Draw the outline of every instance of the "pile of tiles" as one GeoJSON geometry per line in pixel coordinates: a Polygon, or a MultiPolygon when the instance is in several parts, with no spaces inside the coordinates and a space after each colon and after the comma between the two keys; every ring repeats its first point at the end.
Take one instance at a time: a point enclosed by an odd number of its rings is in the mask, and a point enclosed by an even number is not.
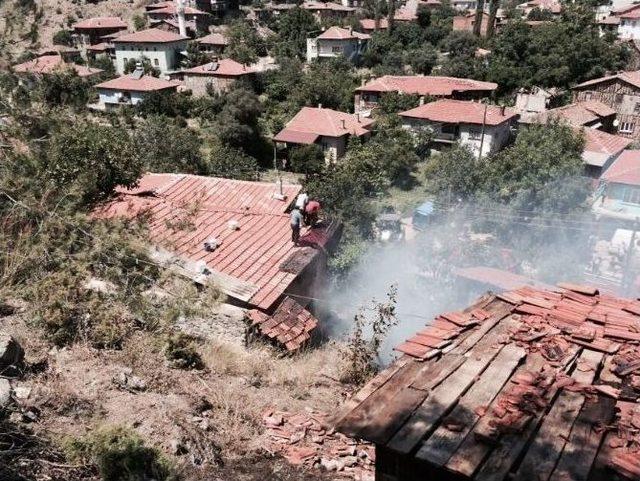
{"type": "Polygon", "coordinates": [[[250,324],[249,329],[255,330],[275,344],[291,352],[297,351],[304,346],[311,340],[312,332],[318,327],[318,320],[307,310],[301,305],[289,297],[286,297],[271,316],[259,310],[251,310],[247,312],[247,317],[250,324]]]}
{"type": "Polygon", "coordinates": [[[337,472],[340,477],[360,481],[374,481],[375,450],[371,444],[358,442],[328,427],[328,415],[314,411],[295,414],[277,411],[269,411],[264,414],[263,418],[270,451],[282,455],[291,464],[337,472]]]}

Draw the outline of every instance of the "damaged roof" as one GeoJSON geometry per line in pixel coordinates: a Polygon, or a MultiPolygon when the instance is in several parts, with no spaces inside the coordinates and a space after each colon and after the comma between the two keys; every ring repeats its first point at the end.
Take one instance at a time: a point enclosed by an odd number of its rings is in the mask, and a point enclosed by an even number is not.
{"type": "Polygon", "coordinates": [[[332,224],[302,232],[299,248],[291,242],[288,207],[301,190],[301,185],[285,184],[281,187],[286,200],[273,197],[280,192],[275,183],[243,181],[183,174],[152,174],[142,176],[136,188],[118,190],[117,195],[95,211],[94,216],[103,218],[148,216],[148,235],[152,244],[167,250],[185,262],[188,269],[203,262],[211,273],[211,277],[227,295],[245,302],[253,307],[265,310],[272,308],[308,264],[312,263],[319,251],[313,247],[323,246],[330,241],[337,227],[332,224]],[[215,238],[219,245],[211,251],[204,249],[204,243],[215,238]]]}
{"type": "Polygon", "coordinates": [[[600,178],[607,182],[617,183],[640,186],[640,150],[625,150],[603,174],[600,178]]]}
{"type": "Polygon", "coordinates": [[[561,119],[567,121],[570,125],[578,127],[592,124],[601,120],[605,117],[614,116],[617,112],[605,104],[598,101],[593,100],[589,101],[578,102],[546,111],[536,116],[535,121],[543,123],[551,119],[561,119]]]}
{"type": "Polygon", "coordinates": [[[396,76],[386,75],[377,79],[373,79],[364,85],[356,89],[356,91],[375,92],[396,92],[409,94],[428,95],[438,97],[445,97],[452,96],[455,92],[485,91],[488,93],[497,89],[497,83],[479,81],[471,79],[451,77],[435,76],[396,76]]]}
{"type": "Polygon", "coordinates": [[[404,455],[405,462],[433,474],[434,479],[513,481],[535,479],[577,481],[640,479],[640,301],[601,294],[593,287],[561,283],[557,289],[541,289],[527,286],[498,295],[486,295],[464,311],[444,313],[396,349],[404,354],[350,399],[337,417],[337,429],[347,435],[373,442],[386,452],[404,455]]]}
{"type": "Polygon", "coordinates": [[[44,55],[20,64],[12,66],[14,72],[20,73],[39,74],[44,75],[62,71],[65,69],[70,69],[75,71],[79,77],[88,77],[102,73],[103,70],[65,62],[63,58],[58,54],[44,55]]]}

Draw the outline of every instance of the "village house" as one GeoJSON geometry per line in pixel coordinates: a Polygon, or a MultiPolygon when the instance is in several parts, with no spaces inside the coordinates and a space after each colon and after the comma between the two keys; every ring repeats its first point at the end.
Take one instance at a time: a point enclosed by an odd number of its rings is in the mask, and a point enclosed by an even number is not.
{"type": "Polygon", "coordinates": [[[457,11],[465,11],[476,10],[477,6],[477,0],[450,0],[450,4],[453,9],[457,11]]]}
{"type": "Polygon", "coordinates": [[[214,32],[207,35],[203,37],[196,39],[196,43],[197,42],[201,51],[212,54],[219,55],[223,54],[225,50],[229,45],[229,41],[227,37],[222,33],[218,32],[214,32]]]}
{"type": "Polygon", "coordinates": [[[334,58],[343,56],[351,62],[357,64],[359,63],[362,55],[367,48],[370,35],[356,32],[351,28],[346,29],[344,28],[332,26],[317,37],[307,39],[307,49],[306,58],[308,63],[315,59],[334,58]]]}
{"type": "Polygon", "coordinates": [[[536,115],[520,119],[520,123],[546,123],[552,120],[556,120],[563,121],[574,127],[586,127],[612,133],[616,131],[614,124],[617,112],[607,105],[597,100],[590,100],[588,101],[582,101],[551,109],[536,115]]]}
{"type": "Polygon", "coordinates": [[[543,88],[535,86],[530,89],[526,90],[522,88],[517,92],[515,109],[521,117],[521,122],[528,118],[544,112],[551,108],[555,108],[560,104],[563,91],[555,88],[543,88]]]}
{"type": "MultiPolygon", "coordinates": [[[[176,34],[180,34],[180,26],[178,20],[174,19],[167,18],[162,20],[157,20],[150,22],[152,27],[157,29],[162,30],[176,34]]],[[[187,36],[191,38],[196,38],[198,31],[195,22],[190,20],[191,21],[185,21],[185,28],[187,36]]]]}
{"type": "Polygon", "coordinates": [[[303,145],[317,144],[322,148],[327,161],[334,161],[342,157],[345,153],[349,137],[354,136],[367,139],[371,134],[370,130],[375,122],[370,119],[366,119],[357,114],[351,114],[330,109],[319,107],[318,108],[304,107],[299,111],[273,139],[275,142],[283,144],[288,148],[303,145]]]}
{"type": "Polygon", "coordinates": [[[393,92],[420,96],[420,101],[424,102],[430,98],[450,98],[460,100],[477,100],[488,97],[499,87],[496,83],[451,77],[433,76],[396,76],[386,75],[379,78],[371,80],[355,90],[354,111],[367,115],[377,107],[382,97],[387,93],[393,92]]]}
{"type": "Polygon", "coordinates": [[[389,25],[388,18],[380,18],[376,23],[376,19],[360,19],[359,21],[360,31],[366,34],[371,34],[376,31],[386,31],[389,25]]]}
{"type": "Polygon", "coordinates": [[[335,416],[332,427],[352,438],[375,443],[375,481],[503,481],[560,480],[565,481],[636,480],[640,478],[640,433],[634,426],[640,422],[638,371],[640,360],[637,327],[640,322],[640,302],[602,293],[595,287],[564,283],[549,289],[525,286],[498,294],[485,295],[463,311],[444,312],[395,349],[400,356],[349,399],[335,416]]]}
{"type": "Polygon", "coordinates": [[[517,4],[516,9],[520,11],[525,19],[530,14],[532,10],[537,9],[549,12],[554,15],[559,15],[562,11],[562,7],[561,3],[557,0],[532,0],[518,5],[517,4]]]}
{"type": "Polygon", "coordinates": [[[49,54],[40,56],[26,62],[12,66],[13,72],[17,74],[22,84],[31,85],[30,77],[35,77],[35,78],[56,73],[68,71],[74,71],[80,78],[88,78],[96,76],[104,71],[100,69],[87,67],[86,66],[68,62],[59,54],[49,54]]]}
{"type": "Polygon", "coordinates": [[[605,104],[616,111],[617,133],[622,136],[636,139],[640,139],[640,70],[630,72],[623,72],[613,75],[592,80],[579,84],[573,88],[573,102],[579,102],[596,100],[605,104]]]}
{"type": "Polygon", "coordinates": [[[212,283],[227,296],[226,302],[246,310],[248,330],[254,335],[259,335],[288,351],[300,349],[315,335],[318,322],[309,311],[310,301],[324,285],[327,255],[340,238],[340,225],[325,218],[316,226],[303,228],[299,244],[295,246],[291,240],[289,211],[301,189],[301,185],[245,181],[181,174],[151,174],[143,175],[135,188],[117,190],[116,195],[95,211],[94,215],[100,218],[135,217],[142,216],[149,220],[147,233],[151,257],[177,274],[188,278],[201,285],[212,283]]]}
{"type": "Polygon", "coordinates": [[[441,99],[398,114],[402,119],[403,127],[411,131],[417,132],[423,129],[433,132],[433,144],[440,148],[449,146],[458,143],[469,148],[476,156],[483,157],[501,150],[511,139],[518,115],[510,109],[503,107],[476,102],[446,99],[441,99]]]}
{"type": "Polygon", "coordinates": [[[170,72],[178,67],[182,53],[186,50],[189,38],[177,34],[154,28],[151,28],[134,33],[123,35],[114,39],[116,62],[116,71],[120,74],[124,73],[126,64],[131,60],[137,61],[145,57],[149,59],[152,66],[156,68],[163,74],[170,72]]]}
{"type": "Polygon", "coordinates": [[[339,20],[354,15],[357,9],[355,8],[336,3],[330,2],[306,1],[299,6],[301,8],[310,12],[313,14],[317,21],[321,23],[330,20],[339,20]]]}
{"type": "Polygon", "coordinates": [[[595,200],[592,206],[592,210],[597,217],[602,218],[633,222],[640,218],[640,150],[625,150],[600,177],[601,183],[595,195],[595,200]]]}
{"type": "MultiPolygon", "coordinates": [[[[191,22],[195,27],[196,32],[206,32],[213,19],[209,13],[190,6],[185,6],[184,11],[185,22],[191,22]]],[[[177,22],[177,8],[175,2],[170,2],[170,5],[166,5],[160,8],[154,8],[147,11],[147,15],[152,26],[156,23],[166,20],[177,22]]]]}
{"type": "Polygon", "coordinates": [[[623,40],[631,40],[640,39],[640,5],[633,4],[615,12],[613,16],[609,17],[611,22],[615,22],[615,18],[618,21],[617,26],[618,37],[623,40]]]}
{"type": "Polygon", "coordinates": [[[118,17],[92,17],[94,18],[85,19],[74,24],[72,28],[78,44],[85,46],[93,45],[102,42],[104,36],[127,30],[128,26],[123,20],[118,17]]]}
{"type": "Polygon", "coordinates": [[[144,75],[142,70],[140,69],[130,74],[126,75],[100,83],[95,86],[99,97],[98,103],[90,105],[90,107],[99,110],[109,110],[124,106],[134,106],[143,101],[144,96],[152,92],[166,91],[175,92],[181,84],[179,81],[172,80],[168,81],[148,75],[144,75]]]}
{"type": "MultiPolygon", "coordinates": [[[[476,20],[476,15],[474,11],[463,15],[458,15],[453,18],[453,31],[460,31],[473,32],[476,20]]],[[[488,29],[490,17],[486,12],[483,12],[481,18],[481,28],[480,33],[482,37],[486,37],[488,29]]],[[[497,16],[494,20],[494,32],[498,24],[497,16]]]]}
{"type": "Polygon", "coordinates": [[[592,128],[583,128],[578,130],[584,135],[585,141],[584,150],[582,156],[585,166],[585,171],[586,175],[594,179],[600,178],[603,172],[607,170],[629,146],[634,140],[612,134],[592,128]]]}
{"type": "Polygon", "coordinates": [[[210,92],[220,93],[229,89],[231,85],[239,79],[252,77],[255,72],[252,68],[243,65],[231,59],[214,59],[207,64],[184,70],[182,76],[185,87],[190,90],[194,96],[203,96],[210,92]]]}

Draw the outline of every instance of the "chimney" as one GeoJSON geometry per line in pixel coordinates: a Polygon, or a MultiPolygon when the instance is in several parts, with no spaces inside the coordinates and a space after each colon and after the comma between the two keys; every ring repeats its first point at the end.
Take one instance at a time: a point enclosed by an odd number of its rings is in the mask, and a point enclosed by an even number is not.
{"type": "Polygon", "coordinates": [[[500,113],[501,111],[501,116],[504,116],[505,114],[506,107],[504,106],[505,105],[501,106],[500,113]]]}
{"type": "Polygon", "coordinates": [[[357,122],[360,123],[360,113],[358,112],[357,111],[356,116],[357,122]]]}
{"type": "Polygon", "coordinates": [[[352,35],[353,33],[353,27],[351,26],[349,26],[348,29],[349,34],[352,35]]]}
{"type": "Polygon", "coordinates": [[[322,109],[322,105],[323,104],[319,103],[317,108],[320,109],[322,109]]]}
{"type": "Polygon", "coordinates": [[[346,129],[346,123],[345,119],[341,119],[342,129],[346,129]]]}
{"type": "Polygon", "coordinates": [[[184,11],[185,10],[184,3],[185,0],[176,0],[176,10],[178,18],[178,22],[179,34],[184,37],[187,37],[186,25],[184,11]]]}

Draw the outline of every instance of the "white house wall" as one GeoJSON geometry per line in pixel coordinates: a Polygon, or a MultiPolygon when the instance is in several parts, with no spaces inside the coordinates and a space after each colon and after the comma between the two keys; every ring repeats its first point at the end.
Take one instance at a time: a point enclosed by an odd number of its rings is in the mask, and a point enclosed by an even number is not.
{"type": "Polygon", "coordinates": [[[179,58],[178,56],[180,51],[186,50],[187,42],[175,42],[177,43],[165,44],[116,44],[115,48],[116,60],[116,72],[124,75],[125,65],[127,61],[133,59],[137,60],[143,57],[149,58],[152,66],[159,69],[162,74],[175,69],[178,65],[179,58]]]}

